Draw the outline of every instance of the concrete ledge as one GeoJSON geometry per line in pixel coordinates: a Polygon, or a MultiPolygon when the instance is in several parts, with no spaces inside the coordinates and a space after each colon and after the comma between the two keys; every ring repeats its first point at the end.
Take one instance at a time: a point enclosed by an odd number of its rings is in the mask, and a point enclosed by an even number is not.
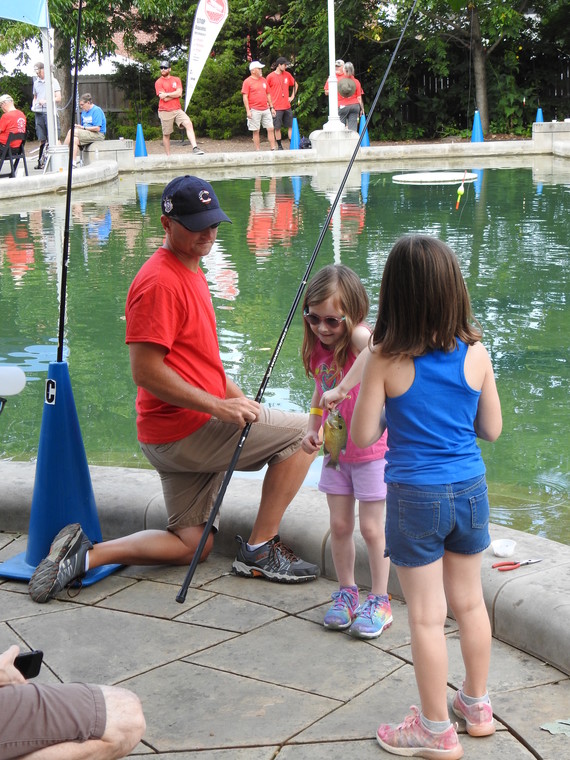
{"type": "MultiPolygon", "coordinates": [[[[191,172],[204,171],[209,178],[221,177],[226,178],[257,175],[262,169],[264,176],[275,172],[290,175],[296,173],[305,175],[313,173],[312,165],[320,165],[319,172],[325,167],[332,165],[340,159],[320,156],[317,149],[226,153],[222,152],[196,156],[192,153],[171,155],[152,155],[145,157],[134,157],[134,152],[128,149],[129,140],[96,143],[100,159],[74,171],[72,187],[76,189],[115,179],[120,169],[124,176],[135,174],[143,181],[160,181],[156,175],[162,173],[170,179],[175,171],[191,172]],[[110,151],[109,155],[117,154],[113,159],[103,159],[102,149],[105,144],[124,143],[128,147],[110,151]],[[119,168],[118,159],[123,163],[119,168]]],[[[466,164],[480,168],[530,168],[538,161],[545,165],[554,161],[566,168],[570,155],[570,151],[565,144],[557,139],[552,144],[531,140],[472,143],[456,142],[406,145],[402,144],[360,148],[355,164],[363,171],[386,171],[410,169],[437,170],[444,164],[450,168],[464,168],[466,164]]],[[[0,200],[10,201],[16,198],[66,191],[67,170],[32,176],[11,178],[0,183],[0,200]]],[[[569,170],[563,167],[562,173],[565,177],[569,170]]]]}
{"type": "Polygon", "coordinates": [[[86,146],[82,152],[84,164],[89,165],[99,161],[113,161],[117,162],[119,169],[125,171],[125,170],[132,171],[134,167],[134,145],[133,140],[111,140],[97,141],[86,146]]]}
{"type": "MultiPolygon", "coordinates": [[[[570,547],[501,526],[491,525],[491,538],[508,537],[517,540],[516,558],[542,558],[540,563],[510,572],[500,572],[491,568],[496,559],[489,547],[483,558],[483,589],[494,637],[541,659],[570,676],[570,649],[568,645],[568,632],[570,628],[570,547]]],[[[102,532],[105,539],[126,535],[147,528],[163,529],[166,521],[160,479],[154,470],[104,467],[89,467],[102,532]]],[[[335,579],[329,540],[329,515],[325,497],[314,488],[301,489],[288,509],[281,524],[281,538],[306,559],[320,565],[323,576],[335,579]]],[[[236,473],[229,485],[220,513],[220,530],[215,544],[219,552],[230,557],[235,553],[235,533],[247,537],[257,512],[262,480],[236,473]]],[[[3,531],[28,533],[35,472],[34,463],[0,461],[0,527],[3,531]]],[[[356,579],[359,586],[370,587],[370,575],[365,545],[360,535],[356,534],[356,579]]],[[[403,598],[393,566],[390,573],[389,591],[396,598],[403,598]]]]}
{"type": "MultiPolygon", "coordinates": [[[[65,192],[67,187],[67,165],[59,171],[44,174],[40,173],[32,175],[7,179],[0,183],[0,200],[9,200],[26,196],[33,196],[43,194],[65,192]]],[[[72,189],[87,187],[115,179],[119,173],[119,168],[116,161],[100,161],[95,165],[80,167],[73,170],[72,179],[72,189]]]]}

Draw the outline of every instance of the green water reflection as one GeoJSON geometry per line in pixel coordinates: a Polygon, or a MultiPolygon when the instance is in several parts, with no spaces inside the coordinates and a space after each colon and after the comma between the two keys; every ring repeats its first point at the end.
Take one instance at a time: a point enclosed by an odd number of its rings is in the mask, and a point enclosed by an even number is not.
{"type": "MultiPolygon", "coordinates": [[[[530,170],[483,170],[474,184],[469,184],[456,212],[457,186],[401,185],[392,182],[392,173],[374,173],[349,181],[314,268],[339,260],[358,271],[371,296],[373,320],[383,263],[394,240],[405,232],[418,231],[442,237],[457,253],[495,366],[504,415],[504,432],[496,444],[481,444],[488,469],[493,521],[567,543],[570,538],[568,479],[568,220],[570,216],[570,186],[562,184],[537,185],[530,170]]],[[[124,337],[124,303],[129,283],[143,262],[162,240],[159,199],[164,185],[120,180],[73,196],[65,348],[88,460],[99,465],[147,466],[137,447],[134,419],[134,394],[124,337]]],[[[228,371],[249,395],[255,395],[335,194],[319,188],[315,177],[213,180],[220,202],[234,223],[220,226],[217,245],[204,262],[216,309],[223,360],[228,371]]],[[[0,217],[0,361],[21,365],[29,380],[22,395],[10,399],[1,421],[0,457],[28,461],[36,456],[43,404],[43,385],[48,363],[55,360],[59,309],[58,290],[64,216],[64,198],[43,198],[42,202],[0,217]]],[[[313,387],[304,375],[299,357],[302,329],[300,315],[296,315],[270,380],[265,402],[285,409],[306,410],[313,387]]]]}

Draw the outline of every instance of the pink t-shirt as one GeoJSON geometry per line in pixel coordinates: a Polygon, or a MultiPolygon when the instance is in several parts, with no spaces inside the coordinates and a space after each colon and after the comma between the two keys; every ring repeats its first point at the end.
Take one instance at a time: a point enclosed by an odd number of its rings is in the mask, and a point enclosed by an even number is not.
{"type": "MultiPolygon", "coordinates": [[[[341,369],[335,363],[333,350],[326,347],[318,340],[311,356],[311,367],[317,388],[320,394],[337,386],[348,372],[352,366],[356,358],[353,352],[349,350],[346,363],[341,369]]],[[[345,453],[340,452],[339,461],[354,462],[365,462],[384,458],[387,450],[387,430],[376,443],[364,449],[355,446],[350,435],[350,426],[360,385],[354,387],[343,401],[337,407],[340,413],[347,423],[349,434],[345,453]]],[[[325,409],[323,416],[323,425],[328,414],[325,409]]]]}
{"type": "MultiPolygon", "coordinates": [[[[225,398],[226,378],[219,351],[214,310],[206,279],[202,271],[192,272],[180,262],[172,252],[161,247],[142,266],[130,287],[126,305],[126,343],[153,343],[167,348],[165,363],[190,384],[220,398],[225,398]]],[[[138,440],[145,443],[164,443],[179,440],[194,432],[209,420],[211,415],[194,410],[181,408],[164,402],[143,388],[138,387],[136,404],[138,440]]]]}

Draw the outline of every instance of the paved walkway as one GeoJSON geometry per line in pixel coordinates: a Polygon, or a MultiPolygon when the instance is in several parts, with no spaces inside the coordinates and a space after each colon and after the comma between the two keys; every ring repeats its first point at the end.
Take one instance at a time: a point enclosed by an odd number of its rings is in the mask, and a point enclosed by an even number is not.
{"type": "MultiPolygon", "coordinates": [[[[184,604],[175,601],[187,568],[124,568],[71,597],[65,593],[43,606],[30,601],[25,583],[0,579],[0,651],[13,643],[45,650],[45,664],[38,680],[44,682],[83,680],[128,686],[142,699],[148,726],[146,736],[133,755],[182,760],[315,760],[351,757],[362,759],[388,757],[373,738],[379,722],[400,722],[417,698],[405,604],[393,598],[394,624],[377,640],[366,642],[323,629],[322,618],[337,583],[329,579],[293,586],[232,576],[233,534],[241,519],[234,507],[244,489],[250,501],[258,484],[236,478],[230,486],[226,519],[220,535],[219,551],[198,567],[184,604]]],[[[468,736],[460,722],[461,741],[467,757],[482,760],[516,760],[530,757],[558,760],[569,756],[570,738],[567,734],[553,734],[541,727],[570,717],[570,677],[510,645],[494,640],[489,687],[498,726],[495,736],[477,739],[468,736]]],[[[449,701],[462,679],[459,641],[455,621],[448,619],[449,701]]],[[[293,506],[286,538],[304,549],[313,524],[293,506]]],[[[0,533],[0,561],[26,550],[27,535],[0,533]]],[[[313,504],[323,496],[306,488],[299,498],[313,504]]]]}

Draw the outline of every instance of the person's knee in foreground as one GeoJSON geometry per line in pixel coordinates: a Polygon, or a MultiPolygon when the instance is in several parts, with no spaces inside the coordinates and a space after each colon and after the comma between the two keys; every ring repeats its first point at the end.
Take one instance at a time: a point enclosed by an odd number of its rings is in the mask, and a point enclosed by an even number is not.
{"type": "Polygon", "coordinates": [[[134,693],[120,687],[79,683],[46,685],[27,682],[13,664],[20,648],[14,645],[0,655],[0,760],[11,760],[24,757],[34,760],[89,760],[94,757],[103,760],[115,760],[128,756],[145,734],[146,725],[140,701],[134,693]]]}
{"type": "MultiPolygon", "coordinates": [[[[308,581],[319,577],[319,567],[299,558],[279,540],[278,530],[283,514],[303,482],[313,457],[300,448],[307,427],[307,416],[271,410],[246,397],[224,371],[220,355],[212,300],[200,262],[212,249],[220,222],[231,222],[221,208],[211,185],[198,177],[186,176],[173,179],[163,192],[161,220],[166,233],[164,244],[146,261],[130,286],[126,308],[126,341],[129,346],[132,373],[137,389],[137,434],[143,451],[160,474],[168,518],[167,530],[144,530],[129,536],[93,545],[78,524],[66,525],[54,539],[47,557],[38,566],[28,584],[31,598],[44,603],[67,586],[81,579],[88,569],[108,564],[189,564],[193,558],[221,484],[246,424],[253,423],[236,468],[258,470],[267,464],[259,509],[248,542],[237,536],[238,548],[233,570],[240,575],[286,582],[308,581]]],[[[214,524],[201,558],[205,560],[213,545],[218,522],[214,524]]]]}
{"type": "Polygon", "coordinates": [[[480,572],[482,551],[489,545],[489,508],[484,464],[475,438],[494,441],[502,429],[501,409],[490,358],[480,341],[482,330],[472,315],[468,292],[455,255],[444,243],[432,237],[413,235],[398,240],[387,258],[380,289],[379,309],[350,430],[356,446],[369,446],[381,436],[381,413],[385,403],[388,430],[386,550],[396,569],[408,609],[414,667],[421,705],[399,725],[380,725],[376,739],[385,750],[399,755],[456,760],[464,755],[455,728],[450,722],[447,701],[447,657],[444,627],[448,602],[458,623],[465,671],[465,682],[452,701],[452,712],[465,720],[468,733],[473,736],[491,735],[495,729],[487,688],[491,643],[491,629],[483,598],[480,572]]]}
{"type": "Polygon", "coordinates": [[[326,493],[330,514],[332,556],[340,589],[332,594],[333,603],[324,618],[324,626],[330,630],[347,630],[353,637],[369,639],[378,637],[393,621],[387,589],[390,561],[384,557],[384,514],[386,489],[383,477],[386,447],[386,435],[369,447],[361,450],[353,444],[349,431],[358,389],[347,396],[342,391],[342,380],[355,377],[351,372],[357,358],[368,345],[371,329],[363,322],[368,313],[369,303],[365,288],[355,272],[343,265],[330,265],[320,270],[308,284],[303,302],[305,326],[302,354],[306,374],[315,381],[308,432],[303,441],[303,448],[308,453],[317,452],[321,446],[321,428],[324,432],[325,452],[319,490],[326,493]],[[368,550],[372,584],[371,590],[363,604],[359,605],[359,591],[355,581],[355,554],[354,533],[355,499],[359,499],[360,530],[368,550]],[[341,399],[333,411],[324,413],[321,404],[326,405],[330,392],[332,405],[335,390],[341,399]]]}

